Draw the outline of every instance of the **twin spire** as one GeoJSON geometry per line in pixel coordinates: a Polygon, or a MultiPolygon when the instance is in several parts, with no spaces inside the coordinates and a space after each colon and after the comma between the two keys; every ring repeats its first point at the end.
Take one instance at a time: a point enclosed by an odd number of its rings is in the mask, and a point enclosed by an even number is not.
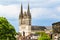
{"type": "Polygon", "coordinates": [[[23,12],[22,3],[21,6],[21,14],[19,15],[22,19],[23,15],[23,12]]]}
{"type": "MultiPolygon", "coordinates": [[[[19,17],[19,18],[23,18],[24,14],[23,16],[23,7],[21,3],[21,11],[19,17]]],[[[28,3],[27,15],[30,19],[31,17],[29,5],[28,3]]],[[[24,13],[26,14],[25,11],[24,13]]]]}

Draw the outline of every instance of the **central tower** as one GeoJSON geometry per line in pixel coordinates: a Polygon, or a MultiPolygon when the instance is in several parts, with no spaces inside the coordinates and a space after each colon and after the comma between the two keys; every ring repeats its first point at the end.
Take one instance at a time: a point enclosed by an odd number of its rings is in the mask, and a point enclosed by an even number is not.
{"type": "Polygon", "coordinates": [[[22,35],[23,36],[28,36],[31,32],[31,17],[29,5],[28,3],[28,7],[27,12],[24,12],[23,14],[23,8],[21,3],[21,8],[19,16],[19,31],[22,35]]]}

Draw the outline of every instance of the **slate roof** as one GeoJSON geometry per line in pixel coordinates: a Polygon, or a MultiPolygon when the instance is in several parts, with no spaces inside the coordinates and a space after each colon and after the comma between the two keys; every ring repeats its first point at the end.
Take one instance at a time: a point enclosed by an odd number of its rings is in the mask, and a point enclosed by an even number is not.
{"type": "Polygon", "coordinates": [[[56,22],[51,25],[54,25],[59,24],[60,26],[60,22],[56,22]]]}
{"type": "Polygon", "coordinates": [[[33,26],[32,25],[31,30],[43,30],[47,28],[44,26],[33,26]]]}

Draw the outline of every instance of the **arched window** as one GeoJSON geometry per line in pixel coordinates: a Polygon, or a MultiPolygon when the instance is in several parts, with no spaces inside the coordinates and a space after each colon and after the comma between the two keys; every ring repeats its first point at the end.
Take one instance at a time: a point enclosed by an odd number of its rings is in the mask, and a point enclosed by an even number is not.
{"type": "Polygon", "coordinates": [[[25,32],[23,30],[23,36],[25,36],[25,32]]]}

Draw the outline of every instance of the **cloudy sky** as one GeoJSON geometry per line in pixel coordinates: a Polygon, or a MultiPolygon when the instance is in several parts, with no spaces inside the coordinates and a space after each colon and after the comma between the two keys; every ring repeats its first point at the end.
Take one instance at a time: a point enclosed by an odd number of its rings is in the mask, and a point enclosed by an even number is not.
{"type": "Polygon", "coordinates": [[[18,17],[19,19],[20,8],[21,2],[23,5],[24,11],[28,10],[27,9],[28,1],[30,5],[30,9],[32,17],[32,25],[46,26],[51,26],[52,24],[52,23],[60,21],[60,0],[0,0],[0,16],[2,16],[6,17],[11,24],[15,27],[16,31],[18,31],[19,24],[18,17]]]}

